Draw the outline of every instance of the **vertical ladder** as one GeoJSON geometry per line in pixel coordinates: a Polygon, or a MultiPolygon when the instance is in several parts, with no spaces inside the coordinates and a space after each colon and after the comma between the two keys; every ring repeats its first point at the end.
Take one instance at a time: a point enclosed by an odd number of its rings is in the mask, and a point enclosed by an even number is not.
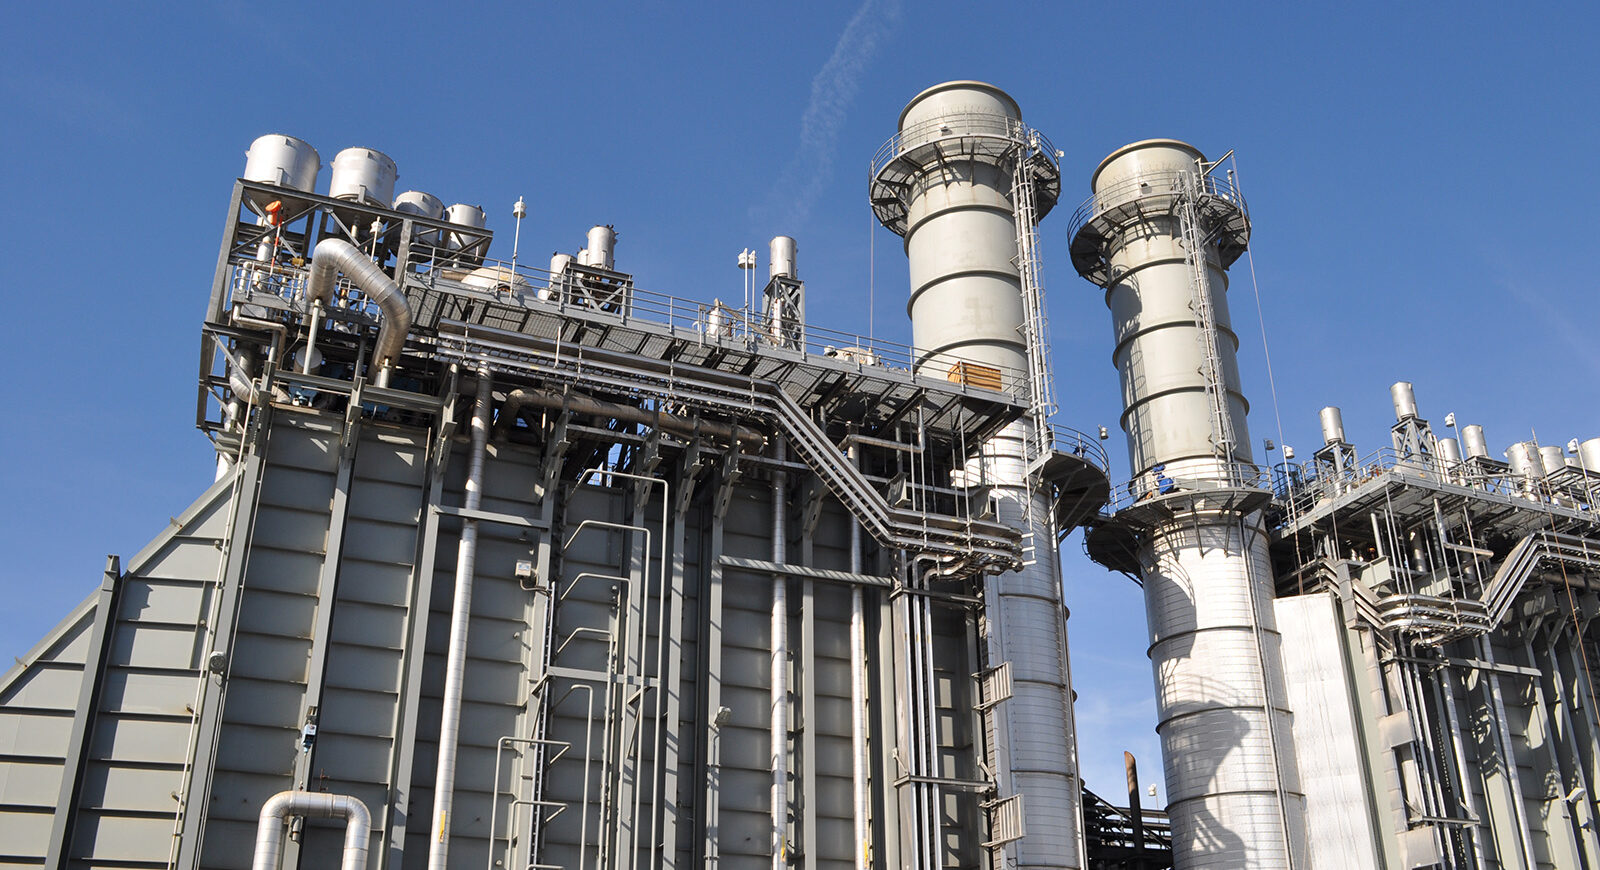
{"type": "Polygon", "coordinates": [[[1212,440],[1217,456],[1225,461],[1231,461],[1236,446],[1217,341],[1217,328],[1208,271],[1206,251],[1206,236],[1200,220],[1199,206],[1206,194],[1204,176],[1205,166],[1197,164],[1197,173],[1180,173],[1179,180],[1178,210],[1181,231],[1191,278],[1191,305],[1196,317],[1202,351],[1201,374],[1203,378],[1211,416],[1212,440]]]}
{"type": "Polygon", "coordinates": [[[1027,348],[1030,414],[1033,424],[1026,457],[1029,464],[1048,454],[1052,442],[1049,421],[1055,410],[1052,375],[1048,354],[1048,325],[1043,294],[1038,237],[1036,232],[1037,212],[1035,197],[1034,168],[1036,161],[1047,158],[1040,153],[1037,133],[1026,129],[1027,141],[1018,148],[1012,188],[1012,196],[1018,251],[1017,263],[1024,306],[1023,340],[1027,348]]]}

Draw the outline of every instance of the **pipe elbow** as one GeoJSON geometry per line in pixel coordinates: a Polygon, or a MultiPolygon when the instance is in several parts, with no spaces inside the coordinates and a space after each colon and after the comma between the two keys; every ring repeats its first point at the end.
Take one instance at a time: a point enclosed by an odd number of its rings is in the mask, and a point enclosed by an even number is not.
{"type": "Polygon", "coordinates": [[[328,238],[319,242],[313,252],[307,295],[310,301],[331,304],[334,295],[336,274],[343,272],[352,284],[377,303],[383,315],[374,355],[379,369],[395,364],[398,360],[413,322],[413,315],[403,291],[369,258],[349,242],[340,239],[328,238]]]}

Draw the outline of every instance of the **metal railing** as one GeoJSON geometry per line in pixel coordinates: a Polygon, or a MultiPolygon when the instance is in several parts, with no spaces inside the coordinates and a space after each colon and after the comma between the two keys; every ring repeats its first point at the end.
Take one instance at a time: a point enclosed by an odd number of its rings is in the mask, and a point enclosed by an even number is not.
{"type": "MultiPolygon", "coordinates": [[[[1147,173],[1131,177],[1093,193],[1075,209],[1069,221],[1067,238],[1074,238],[1085,225],[1109,212],[1123,210],[1143,200],[1158,198],[1172,204],[1185,192],[1185,186],[1201,172],[1197,168],[1193,170],[1175,170],[1147,173]]],[[[1247,205],[1238,187],[1231,179],[1213,173],[1200,177],[1197,186],[1201,194],[1214,197],[1228,207],[1235,208],[1244,216],[1248,216],[1247,205]]]]}
{"type": "MultiPolygon", "coordinates": [[[[737,349],[779,347],[850,362],[862,368],[879,367],[915,372],[921,366],[923,376],[1027,397],[1027,371],[874,337],[773,316],[747,307],[698,301],[635,286],[627,276],[579,266],[557,275],[546,269],[485,258],[470,268],[450,262],[453,252],[413,244],[413,259],[434,253],[438,258],[432,265],[406,274],[404,284],[453,295],[491,295],[502,305],[571,314],[611,316],[623,321],[642,321],[737,349]]],[[[231,267],[229,306],[274,297],[296,310],[303,309],[308,268],[238,259],[231,267]]],[[[376,319],[378,307],[342,278],[338,283],[335,307],[376,319]]]]}
{"type": "Polygon", "coordinates": [[[1374,479],[1391,474],[1416,477],[1509,497],[1585,510],[1594,510],[1600,500],[1600,470],[1587,471],[1569,466],[1538,478],[1521,476],[1502,463],[1482,459],[1446,460],[1434,455],[1405,455],[1387,446],[1371,452],[1340,472],[1327,463],[1313,462],[1281,464],[1273,468],[1273,493],[1285,511],[1292,516],[1308,511],[1320,502],[1356,488],[1374,479]]]}
{"type": "Polygon", "coordinates": [[[997,157],[1018,146],[1035,143],[1039,151],[1053,156],[1056,150],[1048,138],[1019,120],[995,113],[959,112],[941,115],[896,132],[874,153],[869,170],[875,179],[892,162],[911,150],[938,143],[959,140],[991,140],[996,143],[994,153],[997,157]]]}
{"type": "Polygon", "coordinates": [[[1050,428],[1051,447],[1059,452],[1083,457],[1109,476],[1110,467],[1107,454],[1103,445],[1098,438],[1068,427],[1052,424],[1050,428]]]}
{"type": "Polygon", "coordinates": [[[1168,470],[1161,466],[1113,487],[1107,509],[1113,513],[1146,501],[1172,496],[1239,491],[1253,491],[1268,492],[1270,485],[1269,477],[1263,469],[1248,463],[1217,461],[1197,468],[1168,470]]]}

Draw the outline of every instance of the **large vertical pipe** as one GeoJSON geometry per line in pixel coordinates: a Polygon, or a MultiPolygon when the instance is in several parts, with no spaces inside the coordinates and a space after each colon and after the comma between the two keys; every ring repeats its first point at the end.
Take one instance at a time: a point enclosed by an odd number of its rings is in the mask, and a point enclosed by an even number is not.
{"type": "MultiPolygon", "coordinates": [[[[772,774],[771,792],[772,864],[774,870],[782,870],[787,866],[788,696],[788,633],[787,578],[781,574],[774,574],[772,590],[770,687],[770,731],[772,774]]],[[[786,475],[781,465],[787,458],[783,436],[779,434],[774,439],[774,458],[781,464],[774,467],[772,478],[772,562],[782,565],[786,562],[787,512],[786,475]]]]}
{"type": "MultiPolygon", "coordinates": [[[[850,686],[854,839],[854,859],[856,870],[871,870],[870,853],[870,807],[867,786],[867,705],[865,691],[865,637],[863,592],[859,585],[851,585],[850,652],[851,682],[850,686]]],[[[862,527],[859,520],[852,518],[850,525],[850,571],[856,575],[862,572],[862,527]]],[[[850,449],[852,464],[859,464],[856,447],[850,449]]]]}
{"type": "MultiPolygon", "coordinates": [[[[1140,552],[1174,848],[1176,870],[1222,866],[1251,870],[1304,866],[1305,818],[1293,757],[1265,529],[1259,511],[1212,509],[1156,517],[1145,530],[1140,552]]],[[[1249,229],[1240,206],[1230,205],[1230,191],[1217,191],[1194,211],[1204,243],[1202,274],[1194,272],[1184,240],[1182,192],[1200,188],[1201,152],[1175,140],[1150,140],[1123,147],[1104,160],[1093,176],[1091,209],[1072,246],[1078,271],[1105,287],[1117,342],[1113,357],[1122,383],[1130,463],[1138,480],[1159,466],[1181,494],[1185,478],[1239,485],[1253,467],[1236,359],[1237,339],[1229,324],[1225,268],[1241,251],[1249,229]],[[1216,436],[1231,430],[1232,452],[1224,454],[1216,436]],[[1213,421],[1213,406],[1229,417],[1213,421]],[[1198,312],[1211,309],[1209,326],[1198,312]]]]}
{"type": "Polygon", "coordinates": [[[471,426],[471,453],[463,503],[464,514],[458,550],[439,738],[434,800],[433,826],[428,859],[428,870],[448,870],[450,828],[467,651],[478,528],[478,521],[471,516],[481,507],[484,469],[492,403],[492,382],[486,370],[479,372],[474,415],[471,426]]]}
{"type": "MultiPolygon", "coordinates": [[[[919,373],[962,381],[975,370],[996,373],[1008,389],[1027,396],[1028,351],[1023,336],[1025,306],[1018,267],[1018,227],[1012,195],[1017,155],[1023,152],[1029,135],[1016,102],[1001,90],[982,82],[960,81],[933,86],[912,99],[900,116],[899,132],[874,165],[873,208],[884,225],[904,236],[910,275],[909,304],[919,373]]],[[[990,711],[995,737],[991,762],[1001,798],[1021,795],[1026,836],[1005,846],[995,863],[1022,868],[1081,868],[1081,790],[1076,770],[1060,574],[1048,499],[1028,476],[1031,420],[1012,422],[986,445],[964,473],[967,483],[991,486],[1001,521],[1021,531],[1031,547],[1027,566],[985,582],[984,619],[988,666],[1012,663],[1013,695],[990,711]]],[[[1040,218],[1054,202],[1053,191],[1038,197],[1040,218]]]]}

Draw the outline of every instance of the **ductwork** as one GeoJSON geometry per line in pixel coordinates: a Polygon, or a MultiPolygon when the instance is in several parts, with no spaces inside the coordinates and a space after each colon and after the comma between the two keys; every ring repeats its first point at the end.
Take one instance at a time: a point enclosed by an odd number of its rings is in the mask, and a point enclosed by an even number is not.
{"type": "Polygon", "coordinates": [[[260,811],[252,870],[278,870],[281,859],[281,848],[285,825],[290,817],[317,818],[342,818],[347,822],[340,870],[367,870],[371,817],[364,803],[353,796],[303,791],[283,791],[269,798],[260,811]]]}
{"type": "Polygon", "coordinates": [[[375,380],[378,386],[387,386],[390,370],[398,362],[412,323],[412,313],[403,292],[369,257],[344,240],[331,238],[320,241],[315,248],[312,260],[308,290],[309,302],[331,305],[334,296],[336,275],[341,272],[360,290],[378,304],[383,316],[374,352],[374,367],[379,372],[375,380]]]}
{"type": "Polygon", "coordinates": [[[745,451],[759,451],[767,440],[762,433],[752,428],[735,424],[714,422],[599,400],[582,394],[566,394],[548,390],[526,388],[512,391],[507,396],[500,418],[502,426],[509,425],[523,408],[529,406],[572,411],[583,414],[609,418],[653,427],[682,436],[708,435],[730,442],[736,442],[745,451]]]}

